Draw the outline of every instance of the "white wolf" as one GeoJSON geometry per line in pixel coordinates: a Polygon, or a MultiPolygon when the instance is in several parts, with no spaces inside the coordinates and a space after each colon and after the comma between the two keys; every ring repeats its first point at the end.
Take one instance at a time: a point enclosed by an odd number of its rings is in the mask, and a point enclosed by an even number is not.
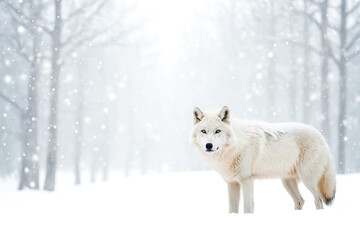
{"type": "Polygon", "coordinates": [[[274,124],[230,118],[228,107],[223,107],[220,112],[203,112],[198,108],[194,108],[194,124],[191,136],[192,143],[198,148],[210,166],[216,170],[228,184],[229,208],[229,213],[238,213],[241,186],[244,197],[244,213],[253,213],[254,209],[253,194],[253,180],[259,178],[281,178],[283,185],[294,201],[296,210],[302,209],[304,201],[298,189],[298,183],[300,179],[315,197],[315,205],[317,209],[323,209],[323,203],[330,205],[335,197],[336,187],[335,171],[327,144],[319,131],[307,125],[296,123],[284,123],[274,124]]]}

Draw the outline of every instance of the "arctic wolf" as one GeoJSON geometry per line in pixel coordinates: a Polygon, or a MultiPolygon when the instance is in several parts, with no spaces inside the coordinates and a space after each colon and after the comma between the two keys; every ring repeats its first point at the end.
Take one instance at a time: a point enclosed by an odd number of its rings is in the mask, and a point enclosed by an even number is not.
{"type": "Polygon", "coordinates": [[[307,125],[296,123],[284,123],[274,124],[230,118],[228,107],[223,107],[220,112],[202,112],[199,108],[195,108],[193,113],[194,123],[191,138],[192,142],[202,154],[208,164],[218,172],[226,182],[228,186],[229,208],[229,213],[238,213],[240,194],[241,187],[244,197],[244,213],[253,213],[254,209],[253,194],[253,180],[260,178],[281,178],[283,185],[294,201],[295,209],[299,210],[303,208],[304,201],[298,189],[298,183],[300,179],[314,196],[316,209],[323,209],[323,202],[329,206],[335,197],[336,187],[335,171],[327,144],[319,131],[307,125]]]}

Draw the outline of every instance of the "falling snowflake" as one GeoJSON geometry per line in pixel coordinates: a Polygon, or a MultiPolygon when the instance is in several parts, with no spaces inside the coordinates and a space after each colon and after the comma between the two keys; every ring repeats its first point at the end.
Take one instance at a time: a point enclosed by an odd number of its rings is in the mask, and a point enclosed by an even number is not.
{"type": "Polygon", "coordinates": [[[10,83],[12,80],[11,76],[7,75],[4,77],[5,84],[6,83],[10,83]]]}
{"type": "Polygon", "coordinates": [[[90,124],[91,122],[91,118],[89,117],[85,117],[84,120],[85,123],[90,124]]]}
{"type": "Polygon", "coordinates": [[[108,94],[108,99],[111,101],[115,100],[117,96],[116,95],[115,93],[111,92],[108,94]]]}
{"type": "Polygon", "coordinates": [[[33,154],[32,156],[32,160],[36,162],[39,161],[39,156],[37,154],[33,154]]]}
{"type": "Polygon", "coordinates": [[[69,106],[71,105],[71,104],[70,100],[67,98],[63,101],[69,106]]]}
{"type": "Polygon", "coordinates": [[[118,84],[119,88],[125,88],[126,87],[126,83],[125,82],[121,82],[118,84]]]}
{"type": "Polygon", "coordinates": [[[256,76],[257,79],[262,79],[263,78],[263,74],[261,73],[257,73],[256,76]]]}
{"type": "Polygon", "coordinates": [[[25,32],[25,28],[23,26],[19,26],[17,29],[17,31],[19,34],[23,34],[25,32]]]}

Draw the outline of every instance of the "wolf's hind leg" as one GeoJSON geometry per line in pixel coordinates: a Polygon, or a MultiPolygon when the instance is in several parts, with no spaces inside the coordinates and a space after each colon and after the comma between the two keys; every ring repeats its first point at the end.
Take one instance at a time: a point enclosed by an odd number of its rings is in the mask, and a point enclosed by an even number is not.
{"type": "Polygon", "coordinates": [[[238,213],[240,197],[240,184],[237,182],[230,182],[232,183],[228,183],[228,189],[229,207],[229,213],[238,213]]]}
{"type": "Polygon", "coordinates": [[[296,210],[301,210],[304,204],[304,201],[299,191],[298,186],[298,182],[296,178],[283,178],[282,181],[283,185],[293,200],[294,201],[295,209],[296,210]]]}
{"type": "Polygon", "coordinates": [[[310,191],[314,197],[314,202],[317,210],[318,209],[323,209],[323,205],[322,201],[320,197],[320,194],[317,188],[317,183],[315,183],[311,181],[302,180],[304,184],[310,191]]]}
{"type": "Polygon", "coordinates": [[[305,166],[301,166],[298,173],[300,178],[303,183],[309,190],[312,194],[314,198],[316,209],[323,209],[323,205],[318,188],[318,183],[321,176],[322,171],[319,171],[319,168],[314,168],[313,165],[309,166],[303,165],[305,166]]]}

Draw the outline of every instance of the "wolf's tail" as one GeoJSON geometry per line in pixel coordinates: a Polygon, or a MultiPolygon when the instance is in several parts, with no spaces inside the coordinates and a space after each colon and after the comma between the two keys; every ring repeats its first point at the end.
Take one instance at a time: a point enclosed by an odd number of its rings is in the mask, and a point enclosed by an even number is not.
{"type": "Polygon", "coordinates": [[[335,169],[333,163],[331,159],[329,159],[328,163],[324,170],[323,174],[318,183],[318,188],[321,195],[321,197],[323,201],[326,205],[331,205],[335,197],[336,189],[336,176],[335,169]]]}

